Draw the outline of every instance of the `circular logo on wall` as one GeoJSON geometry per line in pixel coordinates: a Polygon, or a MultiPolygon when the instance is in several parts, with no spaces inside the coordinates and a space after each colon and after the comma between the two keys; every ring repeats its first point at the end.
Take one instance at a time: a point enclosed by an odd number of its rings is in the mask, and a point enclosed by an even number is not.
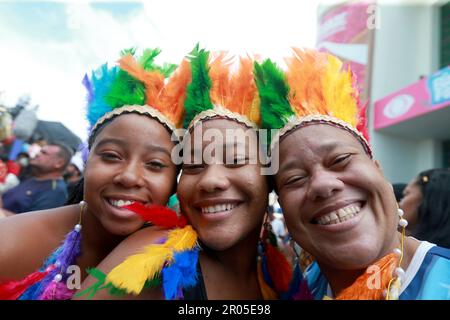
{"type": "Polygon", "coordinates": [[[401,116],[408,112],[411,107],[414,103],[415,100],[413,96],[406,94],[403,94],[396,96],[389,101],[384,108],[383,113],[387,118],[393,119],[401,116]]]}

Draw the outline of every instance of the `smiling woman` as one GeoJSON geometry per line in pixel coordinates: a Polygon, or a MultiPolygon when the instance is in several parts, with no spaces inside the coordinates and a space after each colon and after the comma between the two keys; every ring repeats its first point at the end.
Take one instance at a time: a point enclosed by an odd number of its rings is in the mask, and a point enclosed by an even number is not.
{"type": "Polygon", "coordinates": [[[175,267],[182,260],[176,248],[174,254],[168,248],[168,243],[174,239],[169,232],[158,230],[142,230],[125,239],[98,267],[97,276],[89,277],[83,284],[85,291],[96,291],[95,299],[111,298],[113,292],[133,293],[126,298],[151,299],[272,299],[284,296],[290,297],[289,284],[292,277],[291,266],[268,239],[268,230],[262,244],[259,240],[268,201],[269,186],[267,177],[261,174],[261,150],[257,136],[259,117],[258,93],[253,78],[253,61],[248,58],[241,58],[239,69],[235,72],[230,72],[230,62],[224,53],[212,54],[196,47],[190,57],[192,80],[187,89],[184,126],[187,130],[183,139],[183,158],[182,171],[177,190],[182,215],[186,217],[200,245],[193,248],[191,258],[184,261],[184,267],[175,267]],[[242,141],[236,140],[236,132],[247,138],[242,141]],[[113,290],[97,291],[100,287],[113,290]],[[265,253],[262,257],[258,255],[258,250],[265,253]],[[147,283],[157,283],[144,288],[147,283]]]}
{"type": "Polygon", "coordinates": [[[86,268],[95,266],[126,236],[140,229],[145,221],[129,207],[133,206],[166,205],[170,196],[175,191],[177,168],[171,160],[171,151],[177,141],[173,141],[172,134],[180,122],[185,90],[189,75],[188,63],[184,61],[166,83],[165,79],[174,68],[167,70],[155,65],[153,61],[160,51],[147,49],[137,62],[132,51],[125,51],[119,62],[119,67],[108,68],[106,64],[91,74],[92,78],[85,77],[84,83],[89,91],[87,113],[91,126],[89,141],[89,154],[86,165],[84,181],[80,183],[68,206],[35,212],[4,219],[0,223],[0,282],[0,299],[69,299],[86,276],[86,268]],[[35,270],[49,254],[51,254],[40,269],[21,280],[17,280],[35,270]],[[76,274],[67,274],[75,264],[76,274]]]}
{"type": "Polygon", "coordinates": [[[275,186],[289,231],[296,242],[317,260],[305,271],[308,284],[316,299],[333,297],[340,300],[356,299],[448,299],[448,290],[443,284],[450,279],[450,250],[405,236],[406,220],[402,218],[404,213],[398,208],[391,184],[384,177],[378,162],[372,158],[372,150],[366,139],[364,109],[360,109],[358,94],[351,71],[343,71],[341,62],[335,57],[327,53],[310,50],[294,49],[294,56],[286,59],[289,68],[285,74],[270,61],[265,61],[260,67],[258,83],[260,87],[262,123],[269,129],[280,129],[271,142],[273,160],[279,162],[279,171],[274,175],[275,186]],[[401,231],[397,232],[397,223],[401,231]]]}

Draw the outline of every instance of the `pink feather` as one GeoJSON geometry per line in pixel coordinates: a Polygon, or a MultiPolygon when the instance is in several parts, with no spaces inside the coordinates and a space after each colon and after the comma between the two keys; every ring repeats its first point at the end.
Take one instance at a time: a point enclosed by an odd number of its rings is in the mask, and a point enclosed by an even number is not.
{"type": "Polygon", "coordinates": [[[70,300],[74,294],[75,290],[68,289],[66,283],[62,281],[60,282],[52,281],[52,283],[48,286],[47,287],[39,298],[39,300],[70,300]]]}

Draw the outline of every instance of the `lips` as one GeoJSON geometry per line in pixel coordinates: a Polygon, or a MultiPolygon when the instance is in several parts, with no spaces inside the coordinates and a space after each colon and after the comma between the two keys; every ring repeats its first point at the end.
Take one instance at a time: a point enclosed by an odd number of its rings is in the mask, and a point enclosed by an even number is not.
{"type": "Polygon", "coordinates": [[[354,203],[345,204],[333,208],[328,210],[321,210],[327,212],[316,215],[316,217],[312,219],[311,223],[321,225],[330,225],[342,223],[353,218],[357,216],[361,210],[362,206],[362,202],[352,202],[354,203]]]}

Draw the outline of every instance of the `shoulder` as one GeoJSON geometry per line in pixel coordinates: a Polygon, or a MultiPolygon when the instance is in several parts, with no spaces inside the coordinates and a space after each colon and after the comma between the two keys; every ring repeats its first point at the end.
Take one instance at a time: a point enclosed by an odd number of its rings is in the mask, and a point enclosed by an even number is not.
{"type": "Polygon", "coordinates": [[[443,248],[424,241],[422,241],[418,251],[417,250],[412,262],[408,268],[407,273],[411,270],[412,277],[410,283],[407,278],[405,290],[401,297],[402,299],[419,300],[427,300],[431,299],[435,300],[448,299],[450,292],[450,284],[447,279],[450,279],[450,249],[443,248]],[[413,262],[417,257],[417,262],[413,262]]]}
{"type": "MultiPolygon", "coordinates": [[[[157,227],[147,227],[149,228],[142,229],[134,233],[126,238],[112,251],[108,255],[96,268],[105,274],[107,274],[118,265],[120,264],[128,257],[135,254],[141,253],[146,246],[156,243],[158,240],[167,235],[167,230],[164,230],[157,227]]],[[[127,295],[121,299],[158,299],[162,298],[162,293],[158,290],[147,290],[143,292],[138,296],[127,295]]],[[[114,296],[110,296],[106,290],[100,290],[95,294],[94,299],[114,299],[114,296]]],[[[97,280],[90,275],[83,281],[81,291],[93,285],[97,280]]],[[[80,297],[79,299],[84,299],[84,297],[80,297]]]]}
{"type": "Polygon", "coordinates": [[[46,210],[31,212],[0,219],[0,282],[9,279],[16,279],[24,276],[36,270],[41,265],[44,260],[58,245],[70,228],[72,222],[71,219],[73,209],[69,206],[50,210],[46,210]],[[16,263],[20,260],[20,264],[16,263]]]}
{"type": "Polygon", "coordinates": [[[144,248],[149,245],[157,242],[161,238],[166,236],[168,231],[167,231],[154,226],[142,229],[132,234],[126,238],[103,260],[99,266],[102,271],[107,272],[111,270],[129,256],[134,254],[141,253],[144,248]]]}

